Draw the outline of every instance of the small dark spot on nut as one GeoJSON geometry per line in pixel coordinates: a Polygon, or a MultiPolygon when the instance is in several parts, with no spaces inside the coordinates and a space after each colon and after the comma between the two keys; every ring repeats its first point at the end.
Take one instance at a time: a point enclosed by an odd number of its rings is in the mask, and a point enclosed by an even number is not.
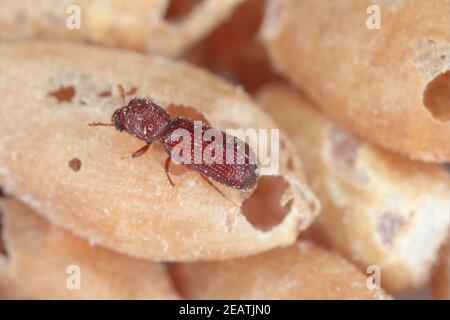
{"type": "Polygon", "coordinates": [[[69,167],[75,172],[81,171],[80,170],[82,165],[81,160],[77,158],[72,158],[68,163],[69,167]]]}
{"type": "Polygon", "coordinates": [[[109,97],[113,94],[112,93],[110,90],[106,90],[101,92],[97,95],[100,97],[109,97]]]}
{"type": "Polygon", "coordinates": [[[54,91],[48,93],[50,94],[47,95],[55,97],[59,103],[64,102],[71,102],[76,92],[75,93],[75,88],[72,86],[61,86],[60,88],[54,91]]]}

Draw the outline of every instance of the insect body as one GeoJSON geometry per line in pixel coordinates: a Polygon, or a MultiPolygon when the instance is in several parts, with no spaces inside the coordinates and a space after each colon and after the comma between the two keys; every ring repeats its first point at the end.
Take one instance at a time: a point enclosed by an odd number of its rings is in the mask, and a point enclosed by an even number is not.
{"type": "MultiPolygon", "coordinates": [[[[186,136],[181,137],[178,133],[182,130],[188,135],[189,147],[186,154],[182,154],[182,158],[186,160],[181,162],[182,165],[218,182],[224,185],[245,191],[252,189],[255,185],[258,178],[258,168],[255,162],[251,160],[256,158],[249,145],[236,137],[228,135],[222,131],[204,125],[199,128],[202,135],[209,130],[215,130],[215,136],[221,138],[220,148],[221,154],[216,154],[218,149],[212,150],[213,161],[195,161],[195,152],[199,152],[203,159],[204,152],[212,142],[201,140],[199,144],[195,139],[195,123],[190,119],[179,117],[173,117],[165,110],[150,100],[134,98],[126,105],[116,110],[113,115],[111,121],[117,130],[126,132],[145,142],[144,146],[132,154],[133,158],[143,155],[154,141],[160,141],[169,155],[165,167],[167,176],[172,186],[173,183],[168,173],[172,155],[177,147],[186,136]],[[232,164],[227,161],[227,153],[232,145],[231,153],[232,164]]],[[[124,98],[123,89],[120,85],[119,89],[124,98]]],[[[98,122],[91,125],[103,125],[98,122]]],[[[212,185],[210,181],[206,179],[208,183],[212,185]]]]}
{"type": "MultiPolygon", "coordinates": [[[[163,135],[162,141],[166,151],[169,155],[173,154],[174,149],[180,142],[180,138],[177,137],[176,130],[183,129],[191,135],[191,151],[187,158],[189,163],[181,163],[186,167],[197,171],[225,185],[242,190],[249,190],[253,188],[257,180],[258,174],[257,165],[251,163],[252,157],[255,159],[253,152],[247,144],[235,137],[227,134],[217,129],[213,129],[218,136],[221,135],[221,150],[215,150],[218,154],[213,153],[214,159],[207,160],[203,159],[200,163],[195,163],[194,130],[194,122],[189,119],[175,117],[172,121],[163,135]],[[227,163],[226,154],[226,148],[231,145],[233,163],[227,163]],[[238,162],[241,156],[242,161],[238,162]]],[[[211,142],[202,140],[199,147],[200,155],[203,155],[211,142]]],[[[201,136],[213,128],[207,126],[201,126],[201,136]]]]}

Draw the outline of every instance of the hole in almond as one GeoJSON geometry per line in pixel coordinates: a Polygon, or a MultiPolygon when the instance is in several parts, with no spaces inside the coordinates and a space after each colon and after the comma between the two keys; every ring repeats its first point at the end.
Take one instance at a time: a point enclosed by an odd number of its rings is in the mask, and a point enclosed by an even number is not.
{"type": "Polygon", "coordinates": [[[210,126],[209,122],[204,115],[195,108],[193,107],[181,105],[172,104],[171,103],[166,110],[173,117],[180,117],[187,118],[193,121],[201,121],[203,125],[210,126]]]}
{"type": "Polygon", "coordinates": [[[189,15],[197,5],[198,5],[205,0],[170,0],[168,8],[166,10],[164,18],[168,21],[174,23],[180,22],[184,19],[189,16],[189,15]]]}
{"type": "Polygon", "coordinates": [[[424,93],[424,104],[425,106],[436,120],[444,122],[446,121],[450,121],[450,70],[433,79],[427,86],[424,93]]]}
{"type": "Polygon", "coordinates": [[[68,166],[75,172],[76,172],[80,171],[82,164],[81,160],[77,158],[73,158],[68,162],[68,166]]]}
{"type": "Polygon", "coordinates": [[[255,190],[242,204],[241,210],[249,222],[257,229],[264,231],[266,231],[280,224],[291,209],[293,203],[293,199],[290,199],[287,203],[283,205],[280,203],[282,197],[289,185],[281,176],[261,176],[255,190]]]}
{"type": "Polygon", "coordinates": [[[6,194],[3,188],[0,186],[0,198],[5,198],[6,196],[6,194]]]}
{"type": "Polygon", "coordinates": [[[73,97],[74,97],[76,92],[74,87],[72,86],[61,86],[59,89],[49,92],[48,95],[54,97],[59,102],[57,103],[66,102],[72,102],[73,97]]]}

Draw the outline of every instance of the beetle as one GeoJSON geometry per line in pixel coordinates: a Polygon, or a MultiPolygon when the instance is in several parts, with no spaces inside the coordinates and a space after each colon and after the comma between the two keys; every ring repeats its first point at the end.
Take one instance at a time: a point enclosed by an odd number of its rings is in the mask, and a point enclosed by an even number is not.
{"type": "Polygon", "coordinates": [[[182,117],[173,117],[164,109],[150,99],[136,98],[131,99],[127,105],[125,101],[125,92],[123,86],[118,85],[119,92],[124,102],[123,106],[119,108],[113,113],[110,124],[96,122],[88,125],[93,126],[103,125],[114,126],[119,132],[125,132],[145,142],[144,146],[132,153],[132,158],[140,157],[147,152],[152,143],[158,141],[162,143],[168,155],[165,165],[165,172],[170,184],[174,185],[169,173],[169,169],[173,153],[181,138],[178,134],[180,129],[185,130],[190,137],[190,153],[187,157],[189,161],[181,162],[184,167],[199,172],[211,186],[218,190],[208,178],[212,179],[226,186],[243,191],[248,191],[254,188],[259,176],[257,162],[251,160],[257,158],[248,144],[236,137],[206,125],[201,126],[202,135],[209,130],[213,130],[222,137],[222,150],[226,150],[229,145],[233,146],[233,159],[241,159],[241,161],[229,163],[226,158],[226,153],[222,152],[222,161],[194,162],[195,152],[194,147],[200,147],[201,156],[211,142],[201,140],[200,146],[194,142],[195,123],[190,119],[182,117]]]}

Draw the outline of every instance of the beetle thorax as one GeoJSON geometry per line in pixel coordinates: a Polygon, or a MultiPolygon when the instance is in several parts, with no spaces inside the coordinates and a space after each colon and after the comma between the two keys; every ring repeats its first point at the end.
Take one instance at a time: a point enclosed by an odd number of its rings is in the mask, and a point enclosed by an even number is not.
{"type": "Polygon", "coordinates": [[[150,143],[160,138],[164,133],[167,127],[171,121],[171,117],[168,112],[151,101],[146,99],[132,99],[128,105],[116,111],[117,114],[116,118],[122,128],[129,133],[140,139],[150,143]]]}

